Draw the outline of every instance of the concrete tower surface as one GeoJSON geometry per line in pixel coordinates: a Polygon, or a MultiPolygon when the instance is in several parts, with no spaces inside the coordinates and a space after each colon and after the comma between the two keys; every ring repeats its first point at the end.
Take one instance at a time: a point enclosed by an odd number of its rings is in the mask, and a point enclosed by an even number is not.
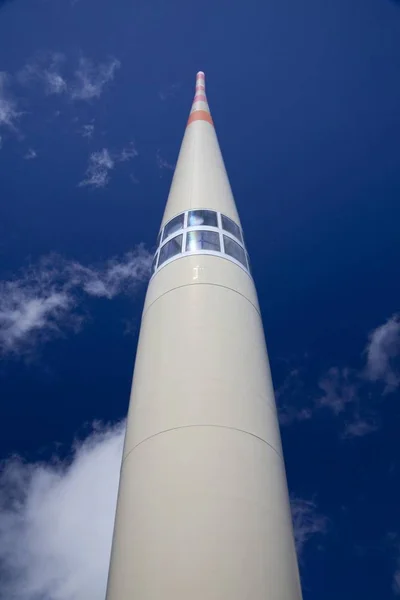
{"type": "Polygon", "coordinates": [[[196,92],[162,222],[142,319],[127,425],[107,593],[107,600],[302,600],[281,443],[269,365],[256,291],[250,270],[240,222],[206,98],[204,72],[197,73],[196,92]]]}

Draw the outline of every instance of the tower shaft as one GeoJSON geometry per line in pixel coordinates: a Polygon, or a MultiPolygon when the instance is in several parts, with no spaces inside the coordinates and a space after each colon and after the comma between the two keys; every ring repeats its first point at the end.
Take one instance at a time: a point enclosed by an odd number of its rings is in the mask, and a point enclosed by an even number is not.
{"type": "Polygon", "coordinates": [[[268,358],[256,290],[251,275],[239,219],[205,95],[204,73],[199,73],[196,82],[196,92],[161,226],[153,273],[148,289],[142,318],[127,425],[107,593],[108,600],[302,600],[294,544],[284,464],[268,358]]]}

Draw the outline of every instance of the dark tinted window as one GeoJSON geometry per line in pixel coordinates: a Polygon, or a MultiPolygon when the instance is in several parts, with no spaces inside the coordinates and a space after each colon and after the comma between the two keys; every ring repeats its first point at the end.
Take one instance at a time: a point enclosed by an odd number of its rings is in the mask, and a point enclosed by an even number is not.
{"type": "Polygon", "coordinates": [[[169,259],[178,254],[181,253],[182,242],[183,236],[179,235],[169,241],[161,247],[159,261],[158,266],[159,266],[169,259]]]}
{"type": "Polygon", "coordinates": [[[222,228],[233,235],[241,241],[242,241],[242,237],[240,229],[238,225],[231,219],[223,215],[221,215],[222,228]]]}
{"type": "Polygon", "coordinates": [[[224,243],[225,253],[239,261],[241,263],[247,268],[246,258],[244,249],[236,242],[232,239],[224,235],[224,243]]]}
{"type": "Polygon", "coordinates": [[[248,269],[251,274],[251,268],[249,256],[247,252],[246,251],[247,267],[248,269]]]}
{"type": "Polygon", "coordinates": [[[188,226],[208,226],[217,227],[218,225],[217,219],[217,215],[214,211],[206,210],[195,210],[189,212],[188,219],[188,226]]]}
{"type": "Polygon", "coordinates": [[[156,268],[157,263],[158,253],[156,253],[153,259],[151,271],[153,274],[156,268]]]}
{"type": "Polygon", "coordinates": [[[184,214],[182,214],[175,217],[170,221],[167,223],[164,229],[163,240],[164,240],[175,232],[183,228],[184,220],[184,214]]]}

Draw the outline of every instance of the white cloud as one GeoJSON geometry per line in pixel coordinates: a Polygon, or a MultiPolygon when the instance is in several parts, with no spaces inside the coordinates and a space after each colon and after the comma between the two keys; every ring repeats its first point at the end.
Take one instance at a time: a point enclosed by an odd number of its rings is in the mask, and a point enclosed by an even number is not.
{"type": "Polygon", "coordinates": [[[15,131],[16,127],[16,122],[22,113],[17,111],[17,105],[9,89],[9,76],[4,72],[0,72],[0,127],[4,126],[15,131]]]}
{"type": "Polygon", "coordinates": [[[317,512],[317,507],[314,501],[307,500],[296,497],[290,497],[294,534],[297,553],[300,559],[301,559],[304,548],[308,541],[315,536],[325,534],[327,530],[327,518],[317,512]]]}
{"type": "Polygon", "coordinates": [[[31,148],[30,148],[26,154],[24,155],[24,159],[29,160],[35,159],[37,156],[37,154],[35,150],[31,148]]]}
{"type": "Polygon", "coordinates": [[[55,72],[50,72],[48,71],[44,73],[47,92],[49,94],[61,94],[67,90],[67,83],[59,73],[55,72]]]}
{"type": "Polygon", "coordinates": [[[130,160],[138,156],[138,152],[134,144],[134,142],[130,142],[127,147],[124,147],[120,153],[116,156],[116,160],[120,162],[125,162],[130,160]]]}
{"type": "Polygon", "coordinates": [[[55,94],[57,95],[66,92],[68,87],[66,81],[59,71],[61,65],[65,60],[65,56],[58,54],[54,54],[51,64],[49,68],[43,70],[42,75],[45,86],[46,93],[50,95],[55,94]]]}
{"type": "Polygon", "coordinates": [[[400,356],[400,319],[398,315],[393,315],[387,322],[374,330],[369,337],[369,342],[366,349],[367,355],[367,363],[365,371],[365,376],[372,381],[381,381],[386,384],[385,393],[395,390],[400,384],[400,378],[398,370],[398,362],[396,365],[394,360],[400,356]]]}
{"type": "Polygon", "coordinates": [[[393,550],[395,554],[393,558],[394,565],[394,571],[392,581],[392,590],[394,595],[400,596],[400,546],[399,535],[396,531],[392,531],[387,533],[386,540],[386,546],[392,555],[393,550]]]}
{"type": "Polygon", "coordinates": [[[400,569],[394,573],[393,580],[392,588],[395,595],[400,595],[400,569]]]}
{"type": "Polygon", "coordinates": [[[87,124],[83,126],[81,132],[82,133],[82,137],[91,138],[94,132],[94,125],[92,124],[87,124]]]}
{"type": "MultiPolygon", "coordinates": [[[[55,458],[49,463],[26,463],[18,459],[12,459],[3,464],[3,473],[0,477],[0,561],[3,566],[2,599],[11,600],[104,600],[106,588],[123,445],[125,424],[120,422],[117,426],[95,430],[85,441],[75,445],[74,452],[67,463],[55,458]]],[[[307,542],[327,532],[327,519],[317,512],[316,503],[295,497],[291,501],[296,547],[301,559],[307,542]]]]}
{"type": "Polygon", "coordinates": [[[79,64],[72,77],[67,77],[62,71],[66,61],[65,55],[58,53],[45,53],[38,56],[24,67],[17,75],[21,84],[28,84],[32,81],[42,82],[46,95],[53,95],[67,94],[73,100],[90,100],[100,97],[105,86],[114,78],[115,72],[120,66],[120,61],[112,57],[108,61],[96,64],[87,58],[83,57],[79,60],[79,64]]]}
{"type": "Polygon", "coordinates": [[[170,163],[160,155],[160,150],[157,150],[156,158],[157,162],[157,165],[160,170],[174,170],[176,165],[170,163]]]}
{"type": "Polygon", "coordinates": [[[345,423],[343,434],[342,438],[349,438],[362,437],[371,433],[378,430],[379,426],[378,425],[377,418],[373,415],[367,418],[363,417],[356,413],[351,420],[345,423]]]}
{"type": "Polygon", "coordinates": [[[129,175],[131,182],[132,180],[132,183],[136,185],[137,183],[138,185],[139,181],[137,177],[132,173],[129,175]]]}
{"type": "Polygon", "coordinates": [[[139,247],[133,252],[129,252],[121,259],[112,259],[108,261],[105,266],[101,268],[85,267],[78,263],[74,262],[69,263],[66,269],[70,283],[75,287],[79,287],[89,295],[111,299],[117,295],[134,291],[137,287],[138,282],[144,281],[149,276],[152,257],[143,247],[139,247]]]}
{"type": "Polygon", "coordinates": [[[70,92],[72,99],[86,100],[90,100],[94,98],[99,98],[105,85],[114,79],[115,72],[120,66],[120,61],[116,59],[111,59],[107,62],[94,65],[88,58],[81,58],[79,62],[79,66],[75,73],[75,80],[71,86],[70,92]]]}
{"type": "Polygon", "coordinates": [[[61,74],[62,66],[66,59],[64,55],[60,53],[55,53],[47,54],[40,54],[35,60],[28,63],[17,75],[18,80],[23,84],[28,84],[32,81],[36,81],[41,82],[44,86],[46,95],[61,94],[67,92],[67,81],[61,74]]]}
{"type": "Polygon", "coordinates": [[[86,176],[84,180],[79,183],[79,187],[88,186],[95,188],[103,188],[109,183],[110,179],[109,172],[115,168],[116,163],[128,161],[137,156],[138,152],[135,147],[133,142],[130,142],[128,146],[123,148],[120,152],[111,152],[106,148],[93,153],[89,157],[89,164],[85,174],[86,176]]]}
{"type": "Polygon", "coordinates": [[[81,299],[79,295],[82,291],[91,296],[111,299],[119,294],[129,294],[134,292],[140,282],[145,281],[149,275],[152,257],[141,245],[133,251],[128,253],[120,259],[114,258],[97,267],[87,267],[76,262],[66,261],[54,255],[44,258],[35,266],[25,270],[20,277],[9,281],[0,282],[0,353],[26,354],[39,343],[61,334],[68,327],[77,330],[83,319],[76,309],[81,299]]]}
{"type": "Polygon", "coordinates": [[[286,377],[282,385],[274,391],[278,410],[279,421],[281,425],[289,425],[296,422],[309,420],[312,416],[312,408],[309,406],[305,406],[306,401],[309,400],[308,396],[305,392],[300,370],[298,369],[292,369],[286,377]]]}
{"type": "Polygon", "coordinates": [[[17,352],[29,348],[36,342],[46,340],[48,336],[55,336],[60,333],[59,323],[68,320],[68,316],[73,307],[74,299],[68,292],[68,287],[57,280],[59,261],[49,257],[41,261],[38,265],[25,270],[21,278],[8,281],[0,281],[0,349],[1,353],[17,352]]]}
{"type": "Polygon", "coordinates": [[[86,173],[86,178],[78,184],[80,187],[85,186],[91,186],[95,188],[101,188],[106,186],[109,181],[109,171],[113,169],[115,164],[108,149],[104,147],[102,150],[91,154],[89,158],[89,164],[86,173]]]}
{"type": "Polygon", "coordinates": [[[299,376],[299,369],[292,369],[282,385],[276,392],[280,424],[286,425],[310,419],[322,409],[329,409],[335,416],[342,417],[341,439],[359,438],[379,430],[379,418],[374,406],[370,382],[384,383],[384,394],[394,391],[400,386],[400,315],[394,314],[387,322],[372,331],[365,351],[366,357],[365,366],[358,370],[347,368],[332,367],[319,379],[318,386],[323,392],[323,396],[319,395],[311,402],[309,395],[305,394],[304,383],[299,376]]]}
{"type": "Polygon", "coordinates": [[[2,589],[0,597],[5,600],[104,600],[108,570],[124,434],[124,423],[111,428],[95,431],[82,443],[76,444],[73,454],[67,463],[55,459],[49,463],[27,464],[16,458],[6,462],[0,480],[0,562],[2,566],[2,589]]]}
{"type": "Polygon", "coordinates": [[[166,88],[159,92],[159,96],[162,101],[165,101],[171,98],[172,98],[176,97],[181,87],[182,87],[180,83],[173,83],[166,87],[166,88]]]}
{"type": "Polygon", "coordinates": [[[352,380],[354,376],[350,369],[339,369],[335,367],[329,369],[327,373],[323,376],[319,382],[319,387],[325,394],[316,401],[316,406],[329,408],[336,415],[344,411],[349,403],[354,403],[357,399],[357,384],[352,380]]]}

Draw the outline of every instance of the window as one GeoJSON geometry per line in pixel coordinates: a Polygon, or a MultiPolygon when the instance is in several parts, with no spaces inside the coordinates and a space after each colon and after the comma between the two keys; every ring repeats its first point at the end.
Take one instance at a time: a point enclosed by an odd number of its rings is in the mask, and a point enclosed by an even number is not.
{"type": "Polygon", "coordinates": [[[216,227],[218,226],[217,219],[217,215],[214,211],[206,210],[194,210],[189,212],[188,219],[188,227],[195,226],[209,226],[216,227]]]}
{"type": "Polygon", "coordinates": [[[251,273],[251,268],[249,255],[246,251],[247,267],[249,272],[251,273]]]}
{"type": "Polygon", "coordinates": [[[178,254],[181,253],[183,235],[178,235],[169,241],[161,247],[159,255],[159,261],[158,266],[159,266],[169,259],[178,254]]]}
{"type": "Polygon", "coordinates": [[[234,258],[241,263],[247,268],[245,251],[239,244],[232,239],[224,235],[223,237],[224,243],[225,253],[234,258]]]}
{"type": "Polygon", "coordinates": [[[151,270],[151,273],[154,273],[156,268],[157,263],[158,253],[156,253],[153,259],[151,270]]]}
{"type": "Polygon", "coordinates": [[[223,215],[221,215],[222,228],[233,235],[241,241],[243,241],[242,238],[241,232],[239,226],[231,219],[223,215]]]}
{"type": "Polygon", "coordinates": [[[170,221],[167,224],[164,229],[163,240],[164,240],[171,235],[177,231],[183,228],[184,220],[184,214],[182,214],[175,217],[170,221]]]}
{"type": "Polygon", "coordinates": [[[187,255],[212,253],[233,261],[242,265],[250,275],[250,263],[243,239],[243,235],[240,225],[230,218],[211,209],[196,209],[186,211],[177,215],[160,228],[157,240],[157,249],[152,264],[152,274],[156,273],[167,261],[187,255]]]}
{"type": "Polygon", "coordinates": [[[199,250],[210,250],[220,252],[220,247],[219,234],[218,232],[203,230],[195,230],[187,232],[186,245],[186,251],[193,252],[199,250]]]}

